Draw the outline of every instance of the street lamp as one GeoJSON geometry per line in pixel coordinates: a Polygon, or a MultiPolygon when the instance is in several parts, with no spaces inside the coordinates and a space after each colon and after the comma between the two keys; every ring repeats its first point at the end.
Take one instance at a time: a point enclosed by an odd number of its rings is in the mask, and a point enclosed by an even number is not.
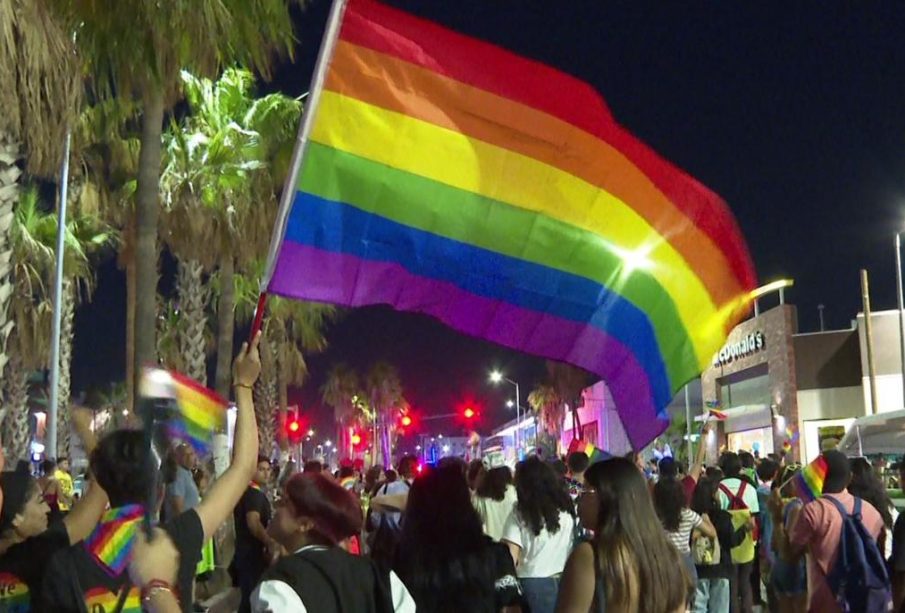
{"type": "Polygon", "coordinates": [[[309,429],[307,433],[307,436],[310,437],[314,436],[315,432],[313,429],[309,429]]]}
{"type": "Polygon", "coordinates": [[[903,390],[903,403],[905,403],[905,300],[903,298],[902,262],[901,251],[901,233],[897,232],[895,237],[896,259],[896,274],[899,320],[900,348],[901,370],[903,390]]]}
{"type": "MultiPolygon", "coordinates": [[[[490,381],[495,384],[505,381],[511,384],[515,387],[516,396],[515,400],[516,416],[515,442],[516,450],[516,459],[519,460],[519,453],[521,449],[520,430],[521,423],[520,402],[520,389],[518,383],[506,377],[500,371],[496,370],[490,373],[490,381]]],[[[510,406],[508,402],[506,406],[510,406]]]]}
{"type": "Polygon", "coordinates": [[[324,445],[329,448],[330,447],[332,446],[332,442],[330,440],[326,440],[328,441],[325,441],[324,445]]]}

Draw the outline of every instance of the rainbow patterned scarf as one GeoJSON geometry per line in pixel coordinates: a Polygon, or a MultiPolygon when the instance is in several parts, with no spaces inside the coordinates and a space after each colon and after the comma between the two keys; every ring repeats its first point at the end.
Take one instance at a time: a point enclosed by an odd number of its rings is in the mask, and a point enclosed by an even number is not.
{"type": "Polygon", "coordinates": [[[103,515],[99,524],[85,542],[85,546],[88,552],[107,573],[115,577],[120,575],[125,569],[130,561],[134,538],[144,516],[144,509],[142,505],[134,504],[111,509],[103,515]]]}

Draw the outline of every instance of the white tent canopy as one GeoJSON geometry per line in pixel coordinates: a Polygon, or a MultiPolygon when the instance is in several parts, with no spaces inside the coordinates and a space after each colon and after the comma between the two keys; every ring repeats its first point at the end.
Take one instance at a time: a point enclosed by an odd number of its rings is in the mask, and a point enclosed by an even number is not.
{"type": "Polygon", "coordinates": [[[879,454],[905,454],[905,410],[898,410],[860,417],[853,422],[839,444],[838,449],[850,456],[859,456],[879,454]]]}

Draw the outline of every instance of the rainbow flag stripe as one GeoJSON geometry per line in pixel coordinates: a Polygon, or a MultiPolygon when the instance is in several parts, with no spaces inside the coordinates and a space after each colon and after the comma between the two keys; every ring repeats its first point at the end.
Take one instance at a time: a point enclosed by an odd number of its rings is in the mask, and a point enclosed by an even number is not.
{"type": "Polygon", "coordinates": [[[175,372],[148,368],[144,372],[141,388],[142,395],[146,397],[173,399],[177,408],[176,414],[168,420],[167,429],[170,436],[190,444],[202,456],[209,449],[213,434],[224,427],[228,403],[222,397],[191,379],[175,372]]]}
{"type": "Polygon", "coordinates": [[[301,166],[275,231],[268,291],[283,296],[355,306],[382,304],[431,315],[462,332],[529,353],[572,363],[606,379],[633,445],[640,447],[667,427],[663,410],[677,390],[705,368],[733,325],[746,313],[755,276],[742,234],[722,199],[658,156],[615,122],[601,97],[585,83],[546,66],[370,0],[347,1],[335,45],[328,45],[320,61],[328,63],[323,87],[312,95],[310,127],[301,166]]]}
{"type": "Polygon", "coordinates": [[[827,471],[827,466],[825,458],[821,455],[805,467],[794,477],[797,496],[804,502],[809,502],[821,496],[827,471]]]}
{"type": "MultiPolygon", "coordinates": [[[[90,613],[99,612],[111,612],[115,611],[120,595],[110,591],[103,587],[97,587],[88,590],[84,595],[85,601],[85,609],[90,613]]],[[[132,586],[127,596],[122,609],[122,613],[142,613],[140,589],[136,586],[132,586]]]]}
{"type": "Polygon", "coordinates": [[[85,542],[85,546],[88,552],[108,574],[115,577],[119,576],[126,568],[130,560],[136,532],[140,528],[144,515],[144,508],[140,505],[128,505],[108,510],[102,517],[98,525],[85,542]]]}
{"type": "Polygon", "coordinates": [[[719,421],[723,421],[729,418],[727,414],[719,410],[711,407],[708,411],[708,416],[713,419],[719,421]]]}

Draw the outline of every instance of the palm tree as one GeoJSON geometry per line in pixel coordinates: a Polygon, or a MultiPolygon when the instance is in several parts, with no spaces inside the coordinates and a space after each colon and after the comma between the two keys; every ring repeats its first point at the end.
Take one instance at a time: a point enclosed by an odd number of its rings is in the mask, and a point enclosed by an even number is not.
{"type": "Polygon", "coordinates": [[[358,375],[354,370],[344,363],[338,363],[331,368],[321,389],[322,400],[325,404],[333,409],[337,433],[336,439],[338,448],[352,456],[353,452],[350,438],[348,434],[350,427],[359,423],[362,416],[358,408],[358,399],[363,396],[358,375]]]}
{"type": "Polygon", "coordinates": [[[127,408],[131,410],[133,395],[134,318],[136,301],[135,280],[135,213],[134,200],[140,143],[132,128],[138,119],[138,107],[128,100],[110,99],[97,102],[82,109],[72,137],[72,155],[70,191],[73,195],[72,202],[83,212],[102,219],[107,226],[119,230],[117,258],[118,267],[125,272],[127,302],[125,367],[127,408]]]}
{"type": "MultiPolygon", "coordinates": [[[[61,312],[60,347],[60,374],[58,382],[58,433],[56,457],[70,457],[70,432],[69,420],[70,414],[71,374],[72,350],[75,333],[73,324],[76,307],[81,300],[90,298],[94,275],[90,260],[115,241],[115,234],[97,218],[84,214],[77,208],[73,208],[66,221],[61,312]]],[[[57,223],[57,215],[49,215],[53,223],[57,223]]]]}
{"type": "MultiPolygon", "coordinates": [[[[262,373],[256,386],[256,408],[261,448],[272,449],[275,422],[281,426],[285,421],[288,402],[288,389],[290,385],[302,385],[307,377],[308,371],[305,355],[323,351],[327,345],[325,334],[327,325],[337,317],[338,310],[332,305],[270,297],[263,323],[262,356],[262,373]],[[279,409],[275,420],[274,408],[279,409]]],[[[236,316],[241,323],[250,323],[257,302],[260,280],[264,266],[263,260],[256,260],[249,265],[251,272],[247,275],[238,274],[233,277],[234,293],[237,298],[236,316]]],[[[285,449],[287,444],[282,426],[278,427],[280,448],[285,449]]],[[[214,289],[215,293],[221,290],[222,281],[218,279],[214,289]]]]}
{"type": "Polygon", "coordinates": [[[254,77],[248,70],[230,68],[215,82],[183,72],[182,80],[192,114],[180,123],[172,123],[166,135],[166,161],[162,184],[166,194],[164,224],[166,241],[180,262],[179,277],[180,308],[186,319],[186,332],[192,335],[189,344],[196,361],[201,361],[203,348],[203,273],[219,266],[219,277],[216,387],[222,394],[228,390],[229,367],[232,350],[236,295],[231,277],[250,262],[263,257],[277,209],[276,192],[284,176],[275,174],[285,151],[290,149],[301,111],[300,102],[279,94],[272,94],[259,99],[253,98],[254,77]]]}
{"type": "Polygon", "coordinates": [[[185,69],[202,76],[214,76],[225,66],[238,63],[267,76],[276,56],[291,52],[294,41],[290,6],[300,0],[196,0],[192,2],[170,2],[163,8],[157,3],[135,3],[118,0],[53,0],[55,6],[69,21],[77,35],[78,46],[88,67],[96,93],[101,98],[136,96],[141,108],[141,145],[137,178],[134,256],[136,295],[147,298],[135,302],[134,371],[142,364],[152,360],[155,352],[155,303],[147,297],[156,296],[157,272],[157,242],[163,121],[166,110],[176,99],[181,85],[180,70],[185,69]]]}
{"type": "Polygon", "coordinates": [[[581,439],[581,424],[578,409],[582,391],[587,387],[592,378],[590,374],[579,368],[563,362],[548,360],[546,364],[549,382],[558,397],[569,411],[572,419],[572,429],[574,438],[581,439]]]}
{"type": "Polygon", "coordinates": [[[540,384],[529,395],[527,400],[529,405],[537,416],[538,426],[537,430],[538,446],[543,448],[550,454],[555,453],[560,436],[563,418],[563,401],[553,386],[549,384],[540,384]]]}
{"type": "Polygon", "coordinates": [[[385,361],[379,361],[372,365],[368,370],[365,376],[365,390],[373,414],[375,435],[372,445],[372,460],[375,465],[378,461],[378,440],[383,464],[388,467],[391,460],[389,447],[390,439],[389,425],[395,421],[390,418],[393,410],[402,408],[406,403],[403,394],[402,384],[398,372],[395,367],[385,361]]]}
{"type": "Polygon", "coordinates": [[[19,459],[27,456],[29,437],[28,383],[30,372],[47,366],[52,307],[49,284],[55,262],[52,244],[48,246],[46,238],[55,232],[55,219],[39,209],[37,191],[32,189],[24,192],[16,209],[11,231],[14,291],[11,297],[11,315],[16,325],[9,339],[9,360],[3,382],[8,401],[5,407],[3,429],[7,455],[12,459],[19,459]]]}
{"type": "Polygon", "coordinates": [[[14,292],[12,281],[12,245],[13,211],[19,199],[21,171],[17,164],[24,156],[26,172],[35,177],[53,177],[59,169],[66,132],[76,112],[81,91],[81,76],[77,68],[71,39],[67,32],[48,10],[47,2],[39,0],[6,0],[0,4],[0,98],[0,231],[0,379],[8,359],[6,345],[14,323],[9,304],[14,292]]]}

